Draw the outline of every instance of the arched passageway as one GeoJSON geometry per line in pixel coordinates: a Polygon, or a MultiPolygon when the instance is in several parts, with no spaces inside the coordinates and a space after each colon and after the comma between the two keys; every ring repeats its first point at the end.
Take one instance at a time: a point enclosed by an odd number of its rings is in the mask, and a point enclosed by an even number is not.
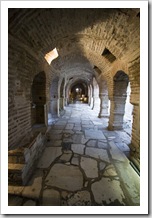
{"type": "Polygon", "coordinates": [[[139,123],[140,101],[140,52],[139,48],[140,38],[140,10],[136,8],[129,9],[121,8],[99,8],[73,9],[69,8],[17,9],[10,8],[8,13],[9,17],[8,27],[9,31],[9,127],[9,140],[8,147],[16,146],[17,150],[9,152],[9,178],[13,178],[11,181],[18,185],[29,184],[22,192],[22,197],[30,199],[30,195],[39,206],[54,205],[80,205],[105,206],[119,205],[136,206],[140,204],[139,178],[130,165],[125,150],[132,141],[131,154],[136,160],[140,160],[140,127],[139,123]],[[127,97],[127,88],[130,81],[131,85],[131,96],[130,101],[134,106],[133,117],[133,130],[129,136],[124,130],[124,122],[127,116],[127,110],[126,101],[130,102],[127,97]],[[34,124],[46,123],[46,118],[48,124],[43,131],[39,129],[36,138],[21,147],[20,141],[28,131],[31,131],[34,124]],[[26,177],[31,170],[33,174],[34,187],[26,181],[26,177]],[[31,162],[40,156],[36,165],[31,162]],[[31,166],[37,167],[35,172],[31,166]],[[22,158],[17,158],[20,153],[22,158]],[[72,104],[77,102],[82,104],[72,104]],[[22,88],[19,84],[23,84],[22,88]]]}
{"type": "Polygon", "coordinates": [[[46,80],[45,73],[43,72],[39,72],[34,78],[31,90],[32,94],[31,109],[31,125],[33,126],[35,124],[45,124],[45,109],[44,107],[46,103],[46,92],[45,94],[46,88],[46,80]]]}

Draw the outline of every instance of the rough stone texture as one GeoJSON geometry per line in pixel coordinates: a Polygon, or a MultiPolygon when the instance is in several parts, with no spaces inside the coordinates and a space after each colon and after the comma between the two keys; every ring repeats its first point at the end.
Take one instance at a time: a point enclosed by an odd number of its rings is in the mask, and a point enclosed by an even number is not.
{"type": "Polygon", "coordinates": [[[99,149],[100,148],[107,149],[108,148],[107,143],[99,141],[97,145],[99,149]]]}
{"type": "Polygon", "coordinates": [[[72,154],[73,153],[68,153],[70,154],[63,154],[60,158],[60,160],[65,161],[63,162],[67,162],[70,161],[72,154]]]}
{"type": "Polygon", "coordinates": [[[45,189],[43,192],[42,203],[43,201],[42,206],[60,206],[60,196],[59,192],[53,189],[45,189]]]}
{"type": "Polygon", "coordinates": [[[64,189],[70,191],[75,191],[80,190],[83,186],[83,177],[81,172],[77,166],[69,166],[61,164],[55,164],[51,169],[45,181],[46,185],[49,185],[64,189]]]}
{"type": "Polygon", "coordinates": [[[26,201],[23,205],[24,206],[36,206],[36,202],[32,200],[30,200],[26,201]]]}
{"type": "Polygon", "coordinates": [[[29,182],[27,186],[24,187],[22,194],[23,197],[38,199],[39,199],[42,186],[42,179],[43,173],[40,171],[36,171],[36,172],[33,177],[29,182]]]}
{"type": "Polygon", "coordinates": [[[71,164],[75,165],[79,165],[79,159],[77,157],[73,157],[71,163],[71,164]]]}
{"type": "Polygon", "coordinates": [[[109,159],[107,151],[103,149],[93,148],[86,148],[85,153],[87,155],[91,157],[92,157],[103,160],[104,161],[109,162],[109,159]]]}
{"type": "Polygon", "coordinates": [[[127,190],[130,196],[130,200],[129,200],[130,205],[140,205],[140,180],[138,175],[135,171],[130,165],[125,162],[126,163],[115,163],[116,168],[120,175],[126,190],[127,190]]]}
{"type": "Polygon", "coordinates": [[[110,165],[106,167],[105,170],[104,174],[102,175],[107,176],[117,176],[117,173],[114,166],[112,165],[110,165]]]}
{"type": "Polygon", "coordinates": [[[37,167],[40,168],[45,168],[49,167],[54,160],[62,154],[61,147],[49,147],[45,148],[45,149],[41,158],[40,159],[37,167]]]}
{"type": "Polygon", "coordinates": [[[124,162],[128,162],[128,160],[126,156],[122,153],[122,150],[121,152],[117,146],[116,146],[114,142],[110,141],[112,142],[109,142],[110,146],[110,152],[113,159],[116,160],[124,162]]]}
{"type": "Polygon", "coordinates": [[[97,161],[90,158],[82,157],[81,158],[80,165],[81,167],[84,171],[87,178],[94,178],[98,177],[98,174],[97,161]]]}
{"type": "Polygon", "coordinates": [[[89,142],[87,142],[87,146],[91,147],[95,147],[96,143],[96,140],[89,140],[89,142]]]}
{"type": "Polygon", "coordinates": [[[82,144],[72,144],[71,147],[72,151],[77,154],[84,154],[84,150],[85,146],[82,144]]]}
{"type": "Polygon", "coordinates": [[[8,200],[8,206],[21,206],[23,201],[24,200],[20,197],[16,196],[11,195],[13,196],[9,195],[8,200]]]}
{"type": "Polygon", "coordinates": [[[97,139],[102,140],[100,139],[105,140],[106,140],[105,136],[103,135],[102,131],[96,130],[85,130],[85,136],[86,138],[97,139]]]}
{"type": "Polygon", "coordinates": [[[76,193],[69,198],[67,202],[69,206],[91,206],[91,200],[90,193],[87,191],[80,191],[76,193]]]}
{"type": "Polygon", "coordinates": [[[100,170],[103,170],[105,168],[106,164],[104,162],[100,162],[99,167],[100,170]]]}
{"type": "Polygon", "coordinates": [[[52,140],[46,143],[46,147],[50,147],[61,146],[62,140],[52,140]]]}
{"type": "Polygon", "coordinates": [[[120,182],[115,180],[111,181],[110,179],[106,178],[102,178],[101,180],[92,184],[91,189],[94,196],[95,200],[98,204],[109,205],[107,204],[113,203],[118,200],[120,204],[120,205],[124,205],[123,199],[125,198],[122,190],[120,186],[120,182]]]}

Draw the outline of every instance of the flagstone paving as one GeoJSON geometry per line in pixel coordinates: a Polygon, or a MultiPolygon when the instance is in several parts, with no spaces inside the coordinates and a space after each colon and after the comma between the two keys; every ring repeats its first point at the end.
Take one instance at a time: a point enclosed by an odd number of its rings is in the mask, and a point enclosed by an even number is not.
{"type": "Polygon", "coordinates": [[[48,128],[46,135],[46,146],[42,155],[38,162],[36,170],[28,184],[25,186],[9,186],[9,199],[8,204],[14,206],[106,206],[110,205],[119,206],[135,206],[140,205],[140,178],[130,165],[125,153],[129,151],[130,136],[123,131],[107,131],[108,122],[108,118],[98,118],[96,113],[86,104],[74,104],[66,107],[64,115],[52,122],[48,128]]]}

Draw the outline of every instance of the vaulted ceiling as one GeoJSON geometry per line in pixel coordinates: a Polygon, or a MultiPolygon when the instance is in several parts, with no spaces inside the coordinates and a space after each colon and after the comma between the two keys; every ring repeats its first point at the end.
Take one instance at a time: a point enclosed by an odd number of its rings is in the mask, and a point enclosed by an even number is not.
{"type": "Polygon", "coordinates": [[[55,48],[57,49],[59,56],[51,62],[51,66],[61,74],[69,78],[72,76],[79,77],[85,77],[86,79],[90,79],[94,73],[94,66],[100,70],[103,75],[109,70],[114,63],[121,61],[126,63],[134,58],[139,56],[140,30],[140,14],[139,9],[133,8],[135,9],[106,9],[102,8],[92,9],[52,9],[46,8],[48,9],[9,9],[9,37],[12,41],[15,40],[27,50],[40,60],[44,58],[46,54],[55,48]]]}

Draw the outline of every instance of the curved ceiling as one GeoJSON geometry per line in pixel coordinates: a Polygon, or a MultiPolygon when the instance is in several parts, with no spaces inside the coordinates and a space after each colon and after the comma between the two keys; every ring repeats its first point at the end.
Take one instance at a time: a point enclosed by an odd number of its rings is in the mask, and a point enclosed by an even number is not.
{"type": "Polygon", "coordinates": [[[135,56],[139,55],[139,39],[140,35],[139,32],[140,20],[138,14],[140,9],[106,9],[102,8],[92,9],[59,9],[9,9],[9,37],[13,36],[30,49],[35,52],[39,58],[43,58],[46,54],[55,48],[58,50],[59,57],[52,61],[51,65],[62,74],[65,74],[68,79],[72,76],[77,77],[83,76],[90,79],[94,74],[94,66],[97,66],[103,74],[104,74],[113,63],[109,61],[108,57],[113,56],[117,60],[125,60],[135,56]]]}

